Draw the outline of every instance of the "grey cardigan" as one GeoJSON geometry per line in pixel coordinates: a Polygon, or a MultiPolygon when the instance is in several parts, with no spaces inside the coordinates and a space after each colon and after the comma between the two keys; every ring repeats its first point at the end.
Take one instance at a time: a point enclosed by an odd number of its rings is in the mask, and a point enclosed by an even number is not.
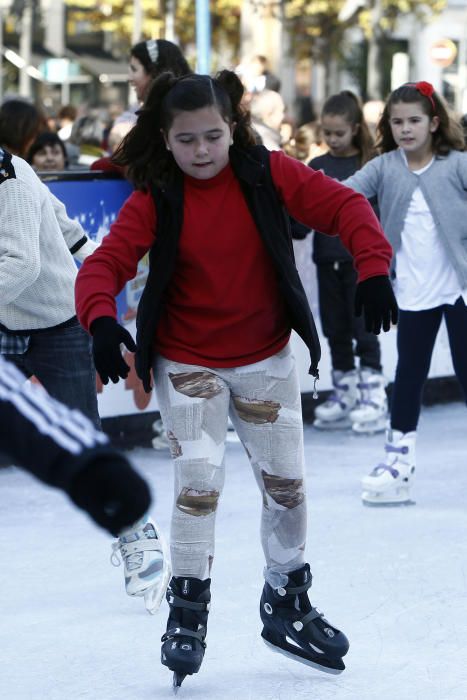
{"type": "Polygon", "coordinates": [[[416,175],[408,169],[402,154],[398,149],[372,159],[360,170],[342,182],[368,198],[377,196],[382,227],[395,252],[399,249],[401,242],[401,233],[414,190],[419,186],[425,198],[439,235],[457,275],[462,289],[467,288],[467,153],[453,150],[448,156],[436,157],[431,166],[420,175],[416,175]]]}

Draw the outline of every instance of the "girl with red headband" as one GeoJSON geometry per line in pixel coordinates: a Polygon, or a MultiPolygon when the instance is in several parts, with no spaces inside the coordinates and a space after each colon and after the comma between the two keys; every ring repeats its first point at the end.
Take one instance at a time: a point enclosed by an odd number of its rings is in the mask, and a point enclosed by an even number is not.
{"type": "Polygon", "coordinates": [[[392,399],[390,428],[387,433],[385,460],[374,468],[362,481],[364,503],[372,505],[410,504],[410,485],[414,478],[416,432],[421,408],[422,390],[428,375],[433,348],[442,319],[446,322],[455,373],[467,399],[467,208],[467,154],[463,153],[464,141],[460,125],[451,118],[441,98],[427,82],[406,83],[391,93],[378,125],[378,146],[383,154],[368,163],[344,183],[370,198],[377,195],[383,228],[395,252],[392,277],[400,312],[397,341],[398,359],[392,399]]]}

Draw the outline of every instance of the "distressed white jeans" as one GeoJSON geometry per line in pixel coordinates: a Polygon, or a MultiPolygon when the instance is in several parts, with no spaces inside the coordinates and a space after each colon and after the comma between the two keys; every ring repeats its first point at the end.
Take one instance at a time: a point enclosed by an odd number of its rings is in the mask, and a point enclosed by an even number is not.
{"type": "Polygon", "coordinates": [[[287,573],[303,565],[306,534],[306,500],[304,484],[304,464],[303,431],[300,392],[295,359],[288,344],[281,352],[267,359],[247,366],[231,368],[211,368],[174,362],[158,355],[154,367],[155,385],[162,418],[169,438],[175,468],[174,501],[171,529],[171,551],[173,575],[204,579],[209,576],[214,555],[215,523],[217,506],[223,487],[225,475],[224,463],[227,422],[229,416],[246,451],[262,496],[261,540],[268,572],[287,573]]]}

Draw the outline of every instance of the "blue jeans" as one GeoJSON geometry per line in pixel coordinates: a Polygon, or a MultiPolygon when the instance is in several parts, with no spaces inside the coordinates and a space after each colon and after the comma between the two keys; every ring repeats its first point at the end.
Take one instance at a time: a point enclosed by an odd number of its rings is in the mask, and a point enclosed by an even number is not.
{"type": "Polygon", "coordinates": [[[92,357],[90,337],[76,320],[72,325],[56,329],[44,330],[31,334],[28,350],[23,354],[5,354],[5,358],[12,363],[29,378],[34,374],[50,395],[69,407],[78,409],[90,419],[97,428],[101,428],[97,405],[96,382],[96,373],[92,357]]]}

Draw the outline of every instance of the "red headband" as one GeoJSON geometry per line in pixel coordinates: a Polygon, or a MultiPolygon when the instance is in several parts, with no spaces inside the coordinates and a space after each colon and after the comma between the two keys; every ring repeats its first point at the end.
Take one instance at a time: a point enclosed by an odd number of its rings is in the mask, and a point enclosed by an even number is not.
{"type": "Polygon", "coordinates": [[[420,81],[416,83],[407,83],[406,86],[410,87],[414,87],[419,93],[430,100],[434,113],[436,109],[435,103],[433,98],[434,90],[433,86],[430,82],[420,81]]]}

